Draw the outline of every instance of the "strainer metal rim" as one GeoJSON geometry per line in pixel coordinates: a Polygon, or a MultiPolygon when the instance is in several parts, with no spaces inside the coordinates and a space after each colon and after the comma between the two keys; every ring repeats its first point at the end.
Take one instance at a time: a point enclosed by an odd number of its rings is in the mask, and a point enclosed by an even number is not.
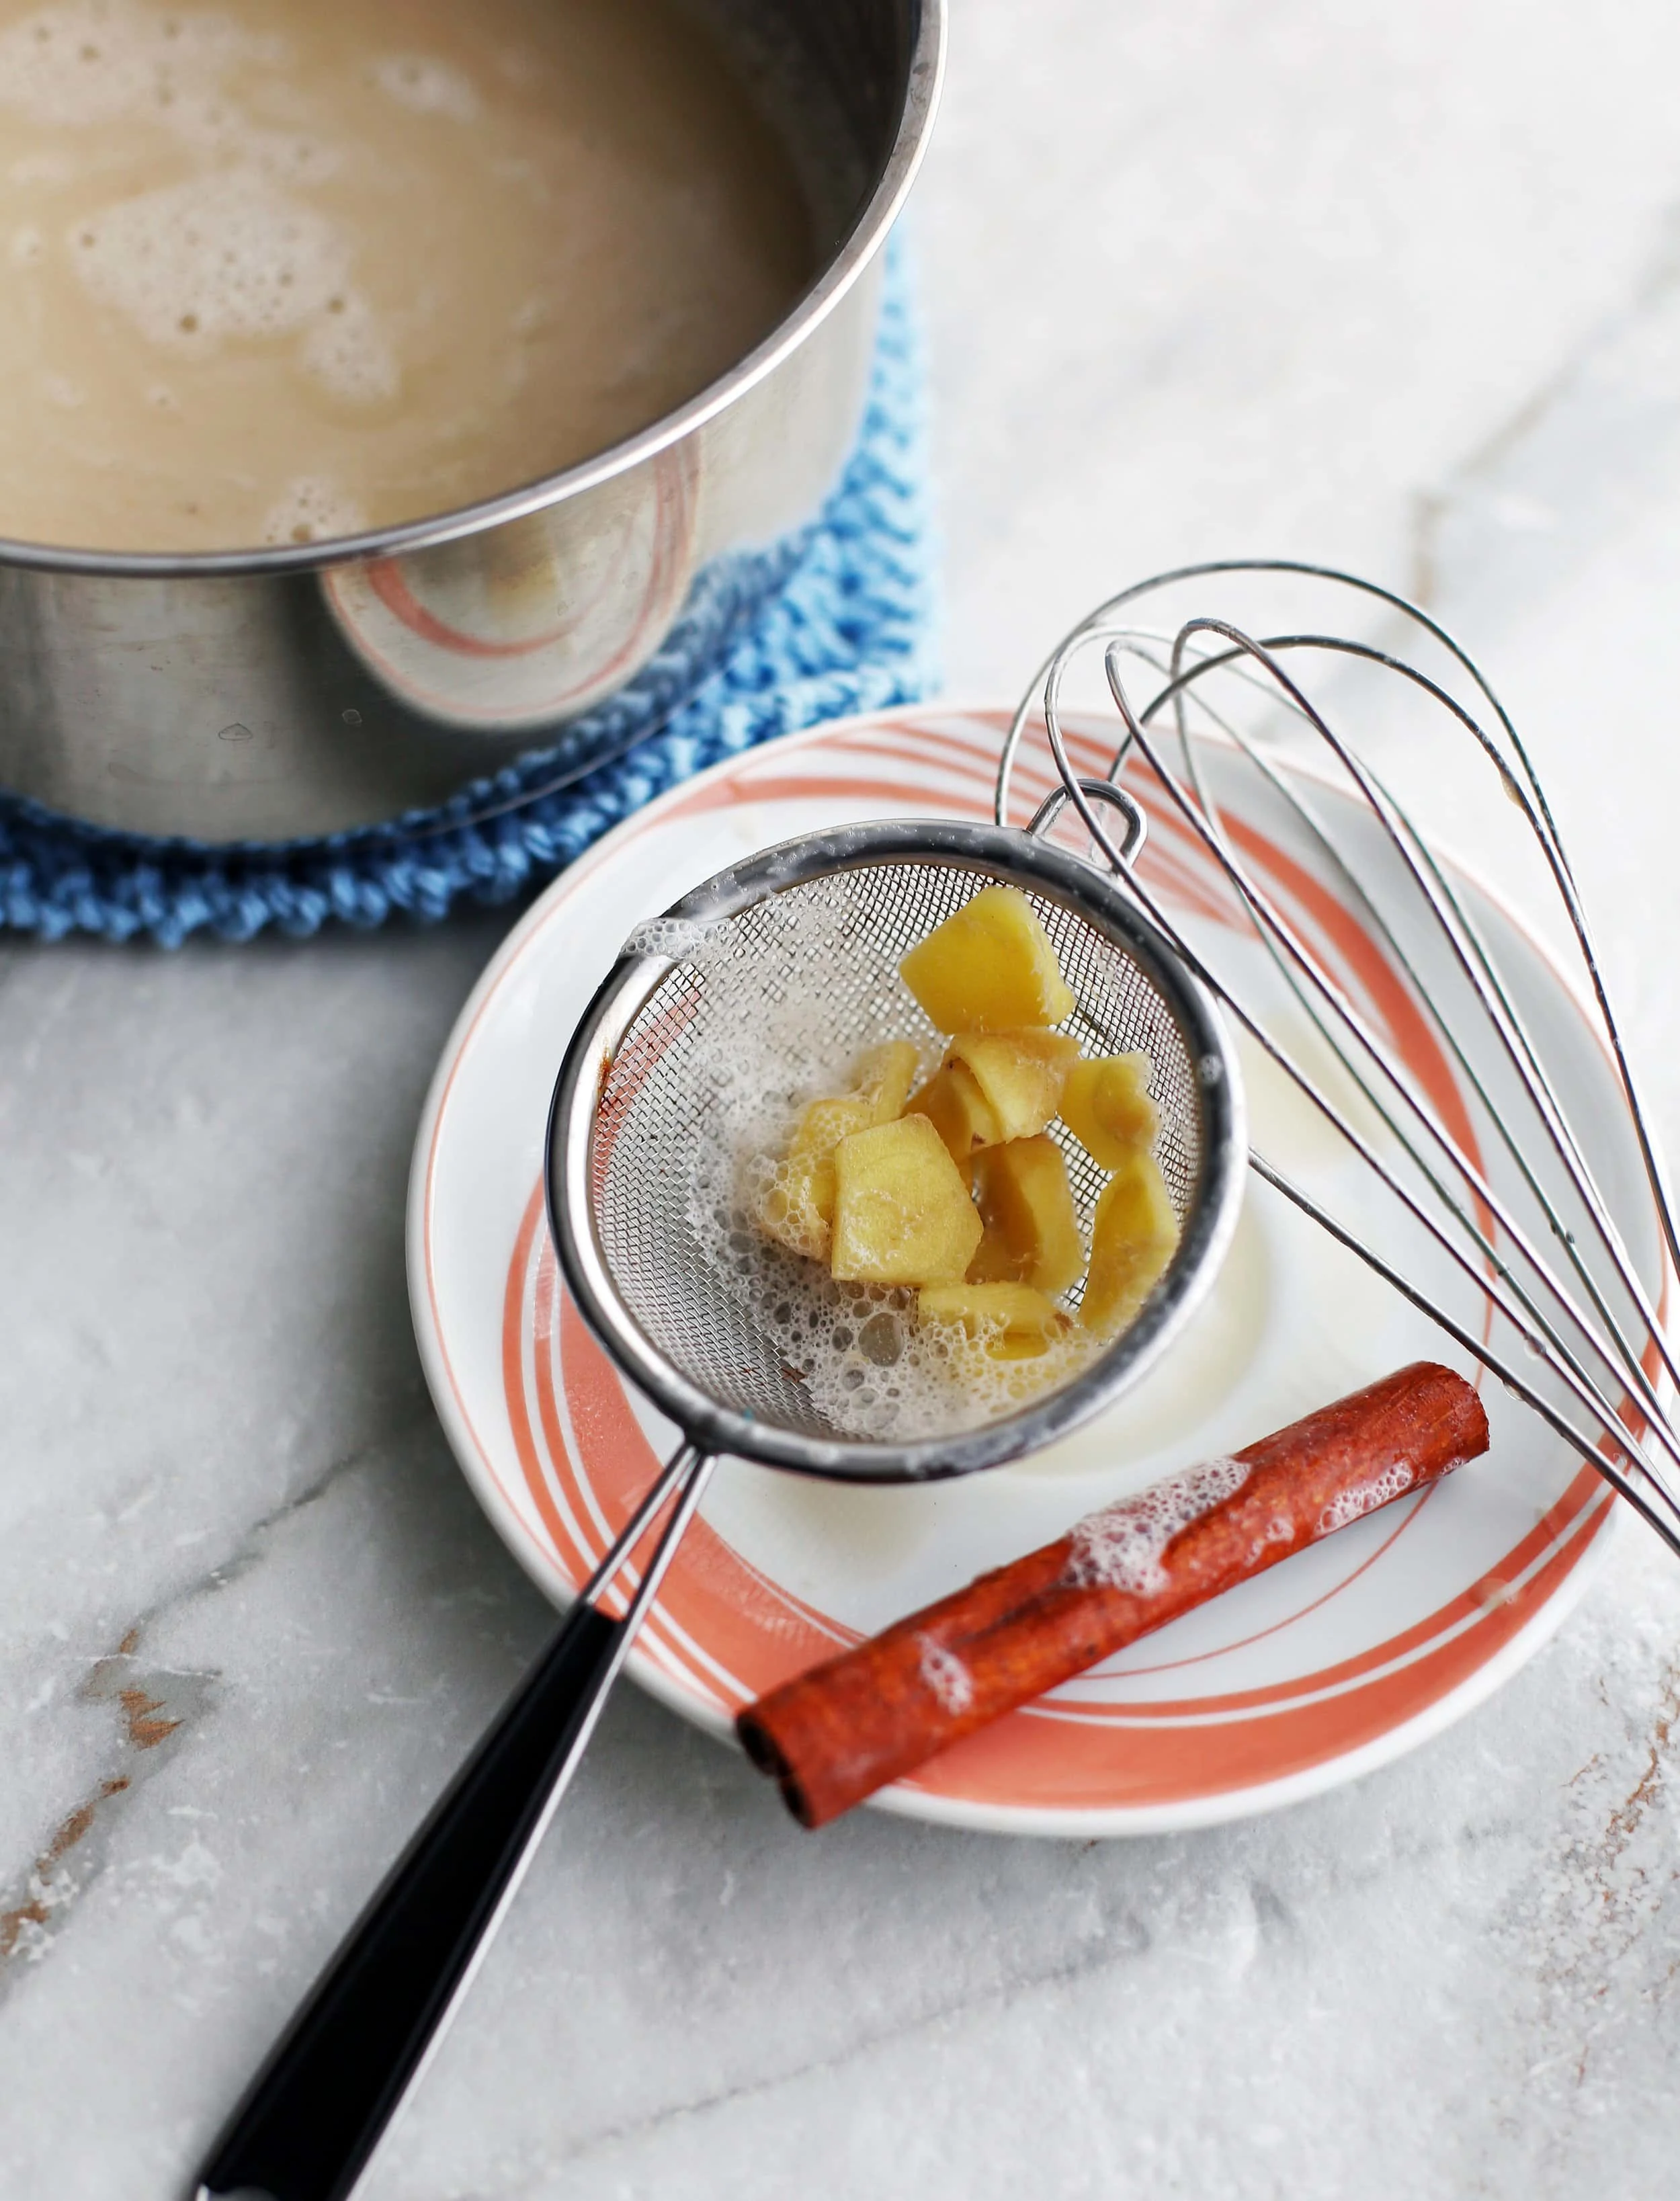
{"type": "Polygon", "coordinates": [[[1213,1283],[1235,1231],[1246,1176],[1247,1131],[1241,1078],[1233,1044],[1211,996],[1115,877],[1026,831],[943,819],[894,819],[821,831],[776,845],[719,872],[668,907],[665,919],[699,924],[726,918],[773,893],[866,863],[946,861],[1013,883],[1025,882],[1093,924],[1143,966],[1178,1024],[1197,1074],[1205,1124],[1200,1171],[1178,1251],[1162,1282],[1135,1321],[1078,1376],[1015,1413],[960,1434],[908,1443],[818,1438],[768,1423],[720,1405],[684,1376],[640,1327],[618,1292],[596,1230],[590,1191],[590,1141],[597,1098],[622,1038],[677,958],[640,952],[622,954],[591,1001],[567,1046],[551,1100],[544,1148],[544,1189],[549,1230],[564,1280],[587,1324],[618,1367],[697,1447],[830,1479],[893,1483],[945,1478],[980,1470],[1042,1447],[1090,1418],[1143,1375],[1184,1327],[1213,1283]]]}

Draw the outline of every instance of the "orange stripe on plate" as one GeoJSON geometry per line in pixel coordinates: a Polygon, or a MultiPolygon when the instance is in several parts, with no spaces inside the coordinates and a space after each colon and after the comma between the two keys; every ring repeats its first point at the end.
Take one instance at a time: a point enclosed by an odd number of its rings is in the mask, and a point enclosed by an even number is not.
{"type": "Polygon", "coordinates": [[[1069,1748],[1067,1724],[1019,1712],[955,1747],[906,1784],[927,1793],[1007,1806],[1075,1810],[1137,1807],[1204,1798],[1277,1781],[1358,1749],[1431,1708],[1477,1672],[1559,1588],[1593,1539],[1590,1523],[1537,1576],[1533,1598],[1489,1615],[1483,1629],[1457,1637],[1414,1664],[1344,1696],[1254,1719],[1201,1727],[1159,1729],[1079,1728],[1080,1747],[1069,1748]]]}

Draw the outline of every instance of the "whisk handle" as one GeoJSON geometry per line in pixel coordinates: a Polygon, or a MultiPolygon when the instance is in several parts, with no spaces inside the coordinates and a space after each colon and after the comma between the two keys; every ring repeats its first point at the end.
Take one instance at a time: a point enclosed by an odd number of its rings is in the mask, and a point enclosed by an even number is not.
{"type": "Polygon", "coordinates": [[[278,2044],[202,2169],[196,2201],[344,2201],[391,2116],[424,2066],[496,1928],[583,1752],[607,1693],[701,1493],[710,1463],[688,1454],[689,1482],[624,1617],[615,1620],[584,1599],[578,1602],[363,1911],[278,2044]]]}

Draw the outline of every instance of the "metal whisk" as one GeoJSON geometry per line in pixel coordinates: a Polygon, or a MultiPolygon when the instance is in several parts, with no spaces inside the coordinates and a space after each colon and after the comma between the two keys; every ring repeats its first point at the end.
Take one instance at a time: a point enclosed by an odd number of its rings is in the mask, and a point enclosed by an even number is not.
{"type": "Polygon", "coordinates": [[[1502,1379],[1680,1551],[1680,1441],[1667,1400],[1677,1369],[1658,1312],[1669,1266],[1680,1262],[1671,1205],[1577,885],[1547,798],[1511,719],[1474,661],[1430,616],[1383,587],[1328,568],[1284,561],[1231,561],[1175,569],[1113,596],[1071,632],[1045,664],[1014,718],[999,769],[996,810],[1006,820],[1020,749],[1038,710],[1064,790],[1094,842],[1184,960],[1365,1166],[1359,1206],[1375,1193],[1389,1218],[1380,1248],[1343,1200],[1323,1199],[1251,1148],[1251,1167],[1502,1379]],[[1607,1059],[1603,1094],[1573,1092],[1536,1041],[1523,995],[1519,935],[1499,905],[1436,854],[1372,760],[1383,739],[1350,738],[1333,720],[1381,730],[1384,688],[1395,686],[1490,772],[1530,835],[1584,970],[1607,1059]],[[1121,726],[1108,783],[1130,768],[1220,883],[1237,931],[1192,939],[1111,834],[1096,779],[1080,776],[1070,754],[1066,684],[1079,660],[1098,656],[1121,726]],[[1438,1078],[1430,1090],[1405,1054],[1253,829],[1256,806],[1330,875],[1401,982],[1405,1004],[1450,1069],[1457,1100],[1438,1078]],[[1307,619],[1258,633],[1203,611],[1148,625],[1163,596],[1212,584],[1226,603],[1240,590],[1309,596],[1307,619]],[[1637,1159],[1620,1173],[1648,1190],[1656,1227],[1642,1259],[1612,1211],[1604,1167],[1630,1141],[1637,1159]],[[1352,596],[1379,618],[1381,640],[1357,640],[1321,622],[1326,598],[1344,613],[1352,596]],[[1265,1004],[1285,996],[1312,1026],[1306,1050],[1265,1004]],[[1360,712],[1334,707],[1352,667],[1366,695],[1360,712]],[[1424,1271],[1457,1276],[1464,1299],[1423,1279],[1424,1271]]]}

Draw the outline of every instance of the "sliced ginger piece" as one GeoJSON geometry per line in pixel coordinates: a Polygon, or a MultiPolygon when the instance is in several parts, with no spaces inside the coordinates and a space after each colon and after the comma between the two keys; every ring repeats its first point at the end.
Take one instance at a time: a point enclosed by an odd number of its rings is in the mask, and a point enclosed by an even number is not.
{"type": "Polygon", "coordinates": [[[841,1139],[901,1115],[919,1067],[918,1050],[910,1042],[894,1041],[868,1050],[857,1064],[855,1092],[846,1097],[818,1099],[805,1109],[790,1142],[788,1153],[759,1202],[759,1220],[767,1233],[796,1253],[825,1262],[830,1258],[836,1187],[832,1155],[841,1139]]]}
{"type": "Polygon", "coordinates": [[[1014,1360],[1037,1358],[1072,1329],[1071,1318],[1043,1293],[1020,1282],[989,1282],[924,1288],[919,1295],[918,1312],[921,1322],[958,1324],[970,1339],[983,1340],[987,1354],[996,1359],[1014,1360]]]}
{"type": "Polygon", "coordinates": [[[1153,1065],[1149,1054],[1141,1051],[1113,1057],[1091,1059],[1075,1063],[1068,1071],[1059,1106],[1062,1120],[1102,1170],[1120,1171],[1133,1153],[1153,1151],[1160,1124],[1159,1111],[1148,1089],[1153,1065]]]}
{"type": "Polygon", "coordinates": [[[836,1182],[832,1158],[824,1157],[801,1160],[791,1158],[783,1163],[759,1198],[756,1212],[759,1223],[767,1234],[793,1252],[814,1260],[827,1260],[831,1253],[836,1182]]]}
{"type": "Polygon", "coordinates": [[[819,1158],[830,1156],[841,1140],[870,1126],[875,1119],[868,1102],[859,1097],[822,1098],[808,1105],[790,1144],[790,1157],[819,1158]]]}
{"type": "Polygon", "coordinates": [[[800,1149],[796,1145],[778,1168],[759,1199],[757,1218],[767,1233],[792,1251],[813,1259],[827,1261],[831,1253],[837,1182],[831,1150],[800,1149]]]}
{"type": "Polygon", "coordinates": [[[811,1259],[825,1260],[830,1257],[836,1188],[833,1154],[841,1140],[870,1126],[872,1118],[869,1104],[858,1097],[814,1100],[804,1110],[786,1154],[759,1200],[758,1219],[767,1234],[793,1251],[811,1259]]]}
{"type": "Polygon", "coordinates": [[[983,1226],[961,1173],[930,1119],[918,1113],[857,1132],[842,1141],[833,1152],[836,1187],[832,1230],[831,1270],[837,1279],[925,1286],[961,1281],[982,1236],[983,1226]]]}
{"type": "Polygon", "coordinates": [[[960,1063],[944,1066],[910,1097],[906,1112],[923,1116],[931,1122],[959,1169],[967,1172],[972,1155],[981,1148],[999,1143],[1004,1134],[972,1071],[960,1063]]]}
{"type": "Polygon", "coordinates": [[[1042,1132],[1057,1113],[1066,1079],[1080,1056],[1078,1040],[1048,1030],[1029,1028],[992,1033],[964,1032],[953,1039],[947,1053],[947,1065],[960,1065],[970,1072],[990,1110],[998,1130],[996,1143],[1027,1138],[1042,1132]]]}
{"type": "Polygon", "coordinates": [[[912,1042],[901,1040],[886,1042],[867,1051],[860,1059],[857,1073],[857,1097],[869,1108],[871,1123],[877,1124],[896,1119],[902,1114],[915,1083],[919,1065],[919,1051],[912,1042]]]}
{"type": "Polygon", "coordinates": [[[1090,1261],[1078,1318],[1085,1329],[1104,1337],[1114,1336],[1133,1318],[1169,1264],[1178,1243],[1179,1228],[1158,1164],[1148,1153],[1133,1153],[1099,1197],[1093,1219],[1090,1261]]]}
{"type": "Polygon", "coordinates": [[[1048,1295],[1063,1292],[1078,1279],[1084,1265],[1084,1253],[1063,1157],[1051,1138],[1042,1135],[995,1147],[978,1155],[975,1165],[975,1193],[985,1233],[967,1272],[970,1282],[1021,1283],[1048,1295]]]}
{"type": "Polygon", "coordinates": [[[1072,1012],[1075,1000],[1061,977],[1052,945],[1029,900],[1016,888],[994,884],[984,889],[906,954],[899,967],[903,981],[937,1029],[947,1033],[996,1031],[1059,1023],[1072,1012]]]}

